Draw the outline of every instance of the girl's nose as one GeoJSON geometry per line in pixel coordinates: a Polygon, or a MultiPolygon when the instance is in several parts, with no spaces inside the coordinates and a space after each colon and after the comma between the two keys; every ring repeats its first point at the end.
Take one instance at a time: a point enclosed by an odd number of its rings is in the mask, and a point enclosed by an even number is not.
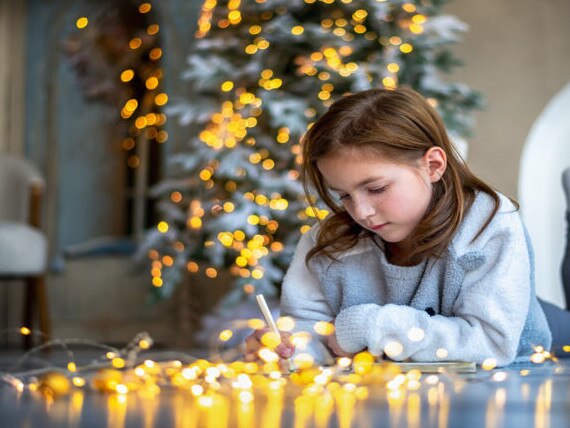
{"type": "Polygon", "coordinates": [[[365,200],[361,200],[354,204],[354,213],[356,220],[360,221],[366,219],[375,214],[375,210],[372,204],[365,200]]]}

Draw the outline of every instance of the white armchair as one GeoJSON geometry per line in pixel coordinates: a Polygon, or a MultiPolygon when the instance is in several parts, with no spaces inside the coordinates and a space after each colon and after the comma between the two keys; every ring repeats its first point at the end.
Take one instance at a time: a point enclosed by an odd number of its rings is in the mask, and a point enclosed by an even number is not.
{"type": "Polygon", "coordinates": [[[518,191],[518,200],[521,206],[521,211],[529,231],[535,251],[535,262],[536,290],[538,297],[560,307],[565,306],[560,268],[564,252],[566,240],[564,235],[566,206],[564,193],[560,181],[562,172],[570,166],[570,122],[567,117],[570,106],[570,83],[568,83],[549,103],[534,123],[523,148],[519,172],[518,191]]]}
{"type": "MultiPolygon", "coordinates": [[[[42,332],[42,342],[46,342],[51,337],[51,329],[45,282],[47,263],[47,238],[40,228],[41,210],[41,201],[45,185],[43,178],[33,164],[23,158],[11,155],[0,155],[0,280],[21,280],[25,283],[26,289],[24,300],[23,321],[22,326],[31,329],[36,314],[39,320],[39,328],[42,332]]],[[[24,336],[24,346],[29,347],[32,342],[32,336],[24,336]]]]}

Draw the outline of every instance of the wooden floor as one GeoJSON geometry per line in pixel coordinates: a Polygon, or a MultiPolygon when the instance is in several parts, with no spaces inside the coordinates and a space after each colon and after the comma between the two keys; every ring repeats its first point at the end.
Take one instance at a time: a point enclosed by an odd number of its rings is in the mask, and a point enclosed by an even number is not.
{"type": "Polygon", "coordinates": [[[302,389],[289,383],[280,397],[265,395],[263,399],[257,396],[249,403],[237,402],[235,391],[228,390],[224,399],[223,387],[218,395],[227,403],[222,406],[199,400],[188,390],[163,387],[159,393],[129,393],[124,395],[98,392],[88,388],[74,388],[71,392],[51,400],[29,391],[18,392],[16,388],[4,382],[0,386],[0,426],[13,427],[234,427],[246,428],[295,427],[462,427],[570,427],[570,359],[566,358],[541,364],[521,364],[489,371],[478,369],[475,373],[422,375],[417,388],[391,389],[384,384],[367,385],[367,395],[354,399],[355,395],[346,395],[346,399],[328,400],[317,393],[301,395],[302,389]]]}

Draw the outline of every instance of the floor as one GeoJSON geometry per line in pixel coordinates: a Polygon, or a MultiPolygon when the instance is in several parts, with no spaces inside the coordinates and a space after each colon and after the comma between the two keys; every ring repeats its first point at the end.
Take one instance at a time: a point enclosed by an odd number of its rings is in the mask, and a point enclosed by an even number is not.
{"type": "MultiPolygon", "coordinates": [[[[0,352],[0,363],[4,382],[0,384],[0,426],[13,427],[255,427],[462,427],[568,427],[570,418],[570,358],[547,360],[540,364],[528,363],[487,370],[479,368],[474,372],[420,373],[416,371],[399,372],[403,368],[385,364],[368,365],[366,370],[335,367],[328,371],[307,369],[282,377],[249,372],[247,379],[225,371],[209,372],[207,360],[197,360],[200,355],[172,350],[157,350],[137,355],[140,371],[137,379],[122,377],[123,391],[109,380],[120,371],[110,368],[109,360],[101,357],[102,350],[84,349],[75,352],[76,370],[86,381],[85,385],[74,386],[68,382],[61,383],[57,373],[63,373],[66,379],[73,379],[69,366],[59,371],[54,368],[70,357],[65,352],[31,355],[15,367],[18,352],[0,352]],[[203,374],[197,377],[197,367],[203,368],[203,374]],[[25,386],[19,385],[16,379],[22,380],[25,386]],[[209,381],[206,372],[213,376],[209,381]]],[[[223,368],[236,368],[240,364],[228,362],[223,368]]]]}

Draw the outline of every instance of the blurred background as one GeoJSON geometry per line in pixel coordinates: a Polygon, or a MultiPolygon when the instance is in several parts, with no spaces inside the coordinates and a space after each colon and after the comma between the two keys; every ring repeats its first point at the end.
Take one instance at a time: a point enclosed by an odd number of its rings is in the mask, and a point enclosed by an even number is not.
{"type": "MultiPolygon", "coordinates": [[[[564,204],[559,173],[570,164],[570,57],[568,53],[570,4],[567,0],[534,1],[402,1],[160,0],[0,0],[0,157],[23,158],[33,164],[40,179],[41,199],[32,199],[6,178],[0,186],[3,207],[10,207],[15,193],[24,196],[26,210],[39,205],[36,224],[42,235],[26,247],[27,231],[13,237],[14,222],[0,228],[0,332],[31,323],[34,330],[49,324],[52,337],[77,337],[109,343],[123,343],[145,330],[162,346],[202,346],[230,320],[255,315],[250,296],[262,291],[275,306],[281,279],[299,235],[318,218],[327,216],[326,208],[308,210],[298,179],[299,139],[308,124],[344,92],[383,86],[412,85],[440,111],[457,146],[473,170],[503,193],[519,200],[537,250],[538,295],[562,306],[559,272],[562,251],[564,204]],[[36,268],[15,269],[42,250],[46,246],[36,268]],[[44,300],[48,311],[40,311],[44,300]]],[[[20,346],[18,335],[6,332],[0,340],[4,346],[20,346]]]]}

